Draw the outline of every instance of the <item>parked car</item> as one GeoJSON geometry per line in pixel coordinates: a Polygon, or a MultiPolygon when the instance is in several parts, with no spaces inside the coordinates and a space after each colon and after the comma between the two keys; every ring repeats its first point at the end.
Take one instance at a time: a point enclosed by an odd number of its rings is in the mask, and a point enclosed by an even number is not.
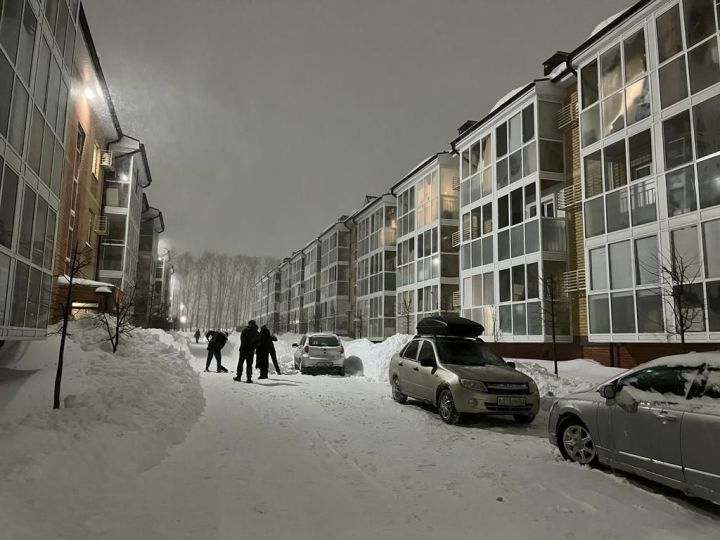
{"type": "Polygon", "coordinates": [[[302,336],[300,342],[292,345],[295,349],[294,354],[294,367],[303,374],[310,373],[317,373],[321,371],[332,372],[345,376],[345,359],[344,348],[339,337],[331,333],[313,333],[302,336]]]}
{"type": "Polygon", "coordinates": [[[548,427],[550,443],[557,446],[565,459],[592,466],[600,462],[720,504],[720,385],[720,353],[693,353],[662,358],[642,365],[612,379],[590,391],[572,394],[557,400],[551,408],[548,427]]]}
{"type": "Polygon", "coordinates": [[[512,415],[518,423],[531,423],[539,410],[539,395],[537,386],[531,378],[515,369],[513,363],[508,363],[477,336],[483,331],[482,325],[457,317],[438,317],[430,319],[425,319],[418,324],[418,334],[399,352],[392,357],[388,373],[394,401],[405,403],[409,397],[437,406],[442,421],[449,424],[456,424],[464,414],[512,415]]]}

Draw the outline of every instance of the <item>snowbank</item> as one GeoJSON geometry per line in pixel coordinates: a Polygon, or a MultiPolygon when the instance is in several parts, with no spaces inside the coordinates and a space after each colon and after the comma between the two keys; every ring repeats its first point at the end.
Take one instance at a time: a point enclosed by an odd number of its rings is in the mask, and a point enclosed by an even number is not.
{"type": "Polygon", "coordinates": [[[62,409],[51,410],[52,383],[60,336],[50,336],[46,342],[31,343],[24,356],[11,367],[19,372],[33,373],[16,392],[15,400],[23,405],[5,406],[0,415],[0,522],[37,521],[39,529],[27,537],[46,537],[40,520],[32,517],[47,513],[48,485],[68,490],[68,507],[82,508],[83,501],[96,497],[108,478],[122,479],[154,466],[166,456],[169,447],[182,441],[203,410],[205,402],[198,375],[189,365],[190,354],[185,339],[159,330],[136,330],[131,337],[124,337],[116,354],[112,354],[103,329],[95,328],[92,321],[86,319],[71,324],[65,356],[62,409]],[[16,512],[28,513],[24,519],[14,516],[16,512]],[[32,395],[34,399],[23,401],[22,395],[32,395]]]}
{"type": "Polygon", "coordinates": [[[345,342],[346,357],[356,357],[361,360],[364,378],[376,382],[388,382],[388,368],[393,355],[402,349],[405,345],[412,337],[411,335],[397,334],[380,343],[374,343],[366,339],[361,339],[345,342]]]}

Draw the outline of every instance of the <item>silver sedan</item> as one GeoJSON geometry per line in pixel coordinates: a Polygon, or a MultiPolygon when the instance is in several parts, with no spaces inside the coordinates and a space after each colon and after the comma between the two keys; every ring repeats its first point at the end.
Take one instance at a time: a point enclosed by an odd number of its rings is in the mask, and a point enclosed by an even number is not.
{"type": "Polygon", "coordinates": [[[630,370],[590,391],[572,394],[557,400],[550,411],[548,428],[550,442],[558,447],[564,458],[586,465],[594,465],[601,462],[617,469],[626,471],[720,504],[720,353],[693,353],[659,359],[630,370]]]}

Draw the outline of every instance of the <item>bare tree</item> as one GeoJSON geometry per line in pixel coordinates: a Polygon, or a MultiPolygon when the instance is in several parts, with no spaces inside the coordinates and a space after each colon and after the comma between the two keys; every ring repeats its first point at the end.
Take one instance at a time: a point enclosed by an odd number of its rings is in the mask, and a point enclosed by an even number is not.
{"type": "Polygon", "coordinates": [[[686,333],[692,330],[693,326],[704,319],[704,312],[702,300],[696,293],[696,283],[699,277],[701,264],[696,258],[683,256],[672,248],[670,254],[666,256],[661,256],[655,269],[663,290],[662,294],[664,302],[672,316],[672,324],[665,324],[666,333],[680,337],[681,343],[685,344],[686,333]]]}
{"type": "Polygon", "coordinates": [[[135,286],[130,286],[122,293],[117,294],[113,297],[111,314],[104,312],[99,314],[97,319],[100,325],[105,328],[114,354],[117,350],[120,342],[121,336],[126,335],[130,336],[134,327],[131,323],[130,320],[134,304],[135,290],[135,286]]]}
{"type": "Polygon", "coordinates": [[[88,248],[79,249],[77,242],[72,250],[68,271],[64,278],[66,289],[58,291],[58,294],[62,299],[60,306],[62,317],[62,324],[60,330],[60,344],[57,367],[54,386],[53,409],[59,409],[60,405],[60,394],[64,363],[64,355],[68,326],[72,313],[73,290],[76,279],[82,274],[83,269],[91,265],[94,259],[94,254],[92,250],[88,248]]]}
{"type": "Polygon", "coordinates": [[[538,278],[542,289],[542,301],[541,305],[544,316],[545,328],[551,331],[552,343],[552,358],[554,365],[554,374],[558,377],[557,346],[557,335],[561,321],[561,311],[558,305],[561,292],[561,286],[557,277],[551,274],[547,276],[538,278]]]}
{"type": "Polygon", "coordinates": [[[402,299],[399,303],[399,307],[398,314],[403,318],[405,331],[408,334],[414,333],[411,330],[411,319],[413,311],[413,303],[410,294],[400,293],[402,299]]]}
{"type": "Polygon", "coordinates": [[[491,320],[492,324],[492,333],[494,342],[498,342],[502,340],[503,333],[499,318],[499,312],[496,306],[492,306],[491,320]]]}

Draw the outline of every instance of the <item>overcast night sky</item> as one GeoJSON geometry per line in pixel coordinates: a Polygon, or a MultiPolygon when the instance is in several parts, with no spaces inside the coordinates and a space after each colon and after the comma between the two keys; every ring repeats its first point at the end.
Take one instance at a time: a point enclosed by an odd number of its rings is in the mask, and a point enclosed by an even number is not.
{"type": "Polygon", "coordinates": [[[142,137],[148,148],[154,183],[148,191],[149,203],[162,209],[168,230],[163,238],[179,250],[228,252],[283,257],[309,241],[341,214],[347,214],[363,203],[364,194],[383,194],[425,156],[446,148],[465,119],[480,119],[505,92],[542,75],[541,62],[557,50],[570,50],[582,42],[597,23],[629,5],[634,0],[445,0],[322,0],[90,0],[85,7],[101,61],[125,133],[142,137]]]}

